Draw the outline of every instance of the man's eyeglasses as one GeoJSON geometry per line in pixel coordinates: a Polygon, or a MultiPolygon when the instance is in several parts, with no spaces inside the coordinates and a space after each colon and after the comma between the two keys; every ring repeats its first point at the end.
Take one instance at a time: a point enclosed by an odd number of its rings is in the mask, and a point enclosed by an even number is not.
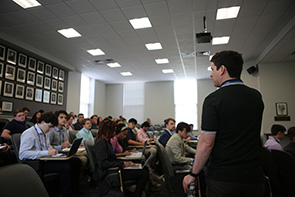
{"type": "Polygon", "coordinates": [[[22,115],[18,115],[15,117],[21,117],[26,115],[24,114],[20,114],[22,115]]]}

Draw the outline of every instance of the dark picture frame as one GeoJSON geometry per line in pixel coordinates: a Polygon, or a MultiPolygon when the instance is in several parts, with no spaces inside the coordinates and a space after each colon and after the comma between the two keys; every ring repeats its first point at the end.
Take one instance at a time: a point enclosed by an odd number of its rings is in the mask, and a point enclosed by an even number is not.
{"type": "Polygon", "coordinates": [[[36,84],[35,83],[35,73],[28,71],[27,74],[27,84],[32,85],[36,84]]]}
{"type": "Polygon", "coordinates": [[[45,69],[45,75],[47,76],[51,76],[51,72],[52,66],[48,64],[46,64],[45,69]]]}
{"type": "Polygon", "coordinates": [[[28,63],[28,69],[34,71],[36,70],[36,59],[30,57],[28,63]]]}
{"type": "Polygon", "coordinates": [[[33,101],[34,95],[34,88],[32,87],[26,87],[26,95],[25,99],[28,100],[33,101]]]}
{"type": "Polygon", "coordinates": [[[21,53],[20,52],[18,62],[18,66],[20,66],[26,68],[27,64],[27,56],[21,53]]]}
{"type": "Polygon", "coordinates": [[[1,104],[2,111],[8,112],[12,112],[13,108],[13,102],[6,101],[2,101],[2,106],[1,104]]]}
{"type": "Polygon", "coordinates": [[[14,80],[15,78],[15,68],[16,70],[15,66],[9,65],[7,63],[5,71],[5,79],[14,80]]]}
{"type": "Polygon", "coordinates": [[[5,58],[5,53],[6,47],[1,45],[0,45],[0,60],[3,60],[4,62],[5,58]]]}
{"type": "Polygon", "coordinates": [[[43,103],[50,103],[50,92],[45,90],[43,92],[43,103]]]}
{"type": "Polygon", "coordinates": [[[23,99],[24,98],[25,86],[24,85],[16,84],[15,97],[16,98],[23,99]]]}
{"type": "Polygon", "coordinates": [[[58,94],[57,103],[59,105],[63,105],[63,94],[58,94]]]}
{"type": "Polygon", "coordinates": [[[57,79],[58,79],[58,68],[54,67],[53,66],[52,73],[52,78],[57,79]]]}
{"type": "Polygon", "coordinates": [[[63,93],[64,89],[64,83],[63,82],[59,82],[58,85],[58,92],[63,93]]]}
{"type": "Polygon", "coordinates": [[[0,78],[3,78],[3,75],[4,63],[0,62],[0,78]]]}
{"type": "Polygon", "coordinates": [[[53,91],[57,91],[57,80],[52,79],[52,85],[51,90],[53,91]]]}
{"type": "Polygon", "coordinates": [[[14,89],[14,83],[8,82],[4,82],[4,89],[3,96],[9,97],[13,97],[14,89]]]}
{"type": "Polygon", "coordinates": [[[39,74],[37,74],[36,77],[36,85],[37,87],[41,87],[42,89],[43,85],[43,76],[39,74]]]}
{"type": "Polygon", "coordinates": [[[38,61],[37,68],[37,73],[44,74],[44,63],[42,61],[38,61]]]}
{"type": "Polygon", "coordinates": [[[45,77],[44,82],[44,88],[50,90],[51,84],[51,79],[49,77],[45,77]]]}
{"type": "Polygon", "coordinates": [[[60,69],[59,74],[59,80],[64,81],[64,76],[65,72],[64,71],[60,69]]]}
{"type": "Polygon", "coordinates": [[[287,116],[288,114],[288,109],[287,102],[277,102],[276,104],[275,102],[276,110],[276,115],[279,116],[287,116]]]}
{"type": "Polygon", "coordinates": [[[6,61],[9,63],[16,65],[17,57],[17,52],[11,49],[8,49],[7,53],[7,57],[6,61]]]}
{"type": "Polygon", "coordinates": [[[57,94],[53,92],[51,94],[51,99],[50,103],[52,104],[56,104],[57,98],[57,94]]]}
{"type": "Polygon", "coordinates": [[[17,76],[16,81],[18,82],[25,83],[26,75],[26,70],[18,68],[17,71],[17,76]]]}
{"type": "Polygon", "coordinates": [[[35,94],[35,101],[38,102],[42,102],[42,89],[37,89],[36,87],[35,94]]]}

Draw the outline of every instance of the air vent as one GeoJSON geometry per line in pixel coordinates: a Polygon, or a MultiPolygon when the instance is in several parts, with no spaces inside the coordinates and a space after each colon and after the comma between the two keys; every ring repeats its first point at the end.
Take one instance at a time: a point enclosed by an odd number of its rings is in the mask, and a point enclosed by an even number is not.
{"type": "Polygon", "coordinates": [[[194,52],[188,52],[186,53],[181,53],[182,58],[191,58],[196,56],[196,53],[194,52]]]}
{"type": "Polygon", "coordinates": [[[201,52],[197,52],[197,56],[210,56],[210,51],[199,51],[201,52]]]}
{"type": "Polygon", "coordinates": [[[113,63],[116,62],[112,59],[105,59],[101,60],[94,60],[95,63],[101,65],[109,63],[113,63]]]}

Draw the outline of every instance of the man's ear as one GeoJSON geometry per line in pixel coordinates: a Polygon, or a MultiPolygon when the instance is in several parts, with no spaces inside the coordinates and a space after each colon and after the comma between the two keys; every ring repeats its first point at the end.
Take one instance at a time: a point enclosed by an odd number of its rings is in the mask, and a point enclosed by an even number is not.
{"type": "Polygon", "coordinates": [[[223,65],[221,65],[221,67],[219,69],[221,73],[222,76],[226,71],[226,67],[223,65]]]}

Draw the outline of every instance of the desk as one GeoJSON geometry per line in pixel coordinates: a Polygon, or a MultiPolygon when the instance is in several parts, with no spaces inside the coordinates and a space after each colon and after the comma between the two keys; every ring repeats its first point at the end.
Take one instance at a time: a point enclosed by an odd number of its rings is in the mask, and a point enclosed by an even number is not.
{"type": "Polygon", "coordinates": [[[117,157],[118,160],[131,161],[141,161],[145,159],[145,158],[144,154],[141,158],[130,158],[126,157],[128,158],[124,157],[117,157]]]}
{"type": "Polygon", "coordinates": [[[191,140],[187,141],[187,143],[190,147],[195,148],[197,147],[198,141],[199,140],[191,140]]]}
{"type": "Polygon", "coordinates": [[[54,160],[58,161],[67,160],[71,159],[73,156],[69,156],[71,157],[48,157],[38,158],[38,160],[46,160],[44,161],[50,160],[50,161],[54,160]]]}

